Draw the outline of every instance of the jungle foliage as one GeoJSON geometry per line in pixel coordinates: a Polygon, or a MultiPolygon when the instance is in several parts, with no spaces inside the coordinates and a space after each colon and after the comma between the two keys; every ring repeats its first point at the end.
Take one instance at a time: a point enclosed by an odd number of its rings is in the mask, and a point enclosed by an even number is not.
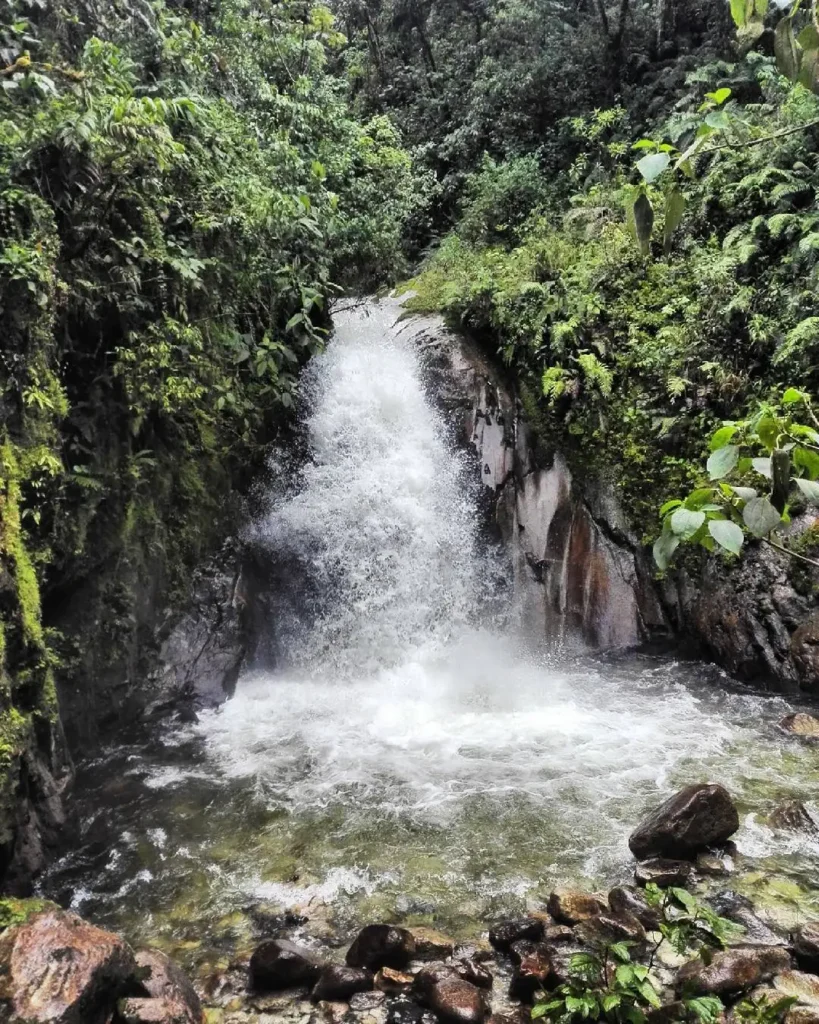
{"type": "Polygon", "coordinates": [[[394,125],[382,114],[358,121],[349,111],[344,86],[330,71],[329,58],[345,43],[328,9],[302,0],[224,0],[186,5],[159,0],[79,1],[57,5],[40,0],[0,0],[0,384],[0,663],[2,670],[0,757],[13,758],[33,722],[54,717],[53,674],[58,654],[69,663],[71,646],[48,630],[84,581],[96,573],[111,586],[85,614],[115,658],[118,639],[134,625],[134,582],[152,576],[161,581],[149,591],[158,603],[183,588],[197,555],[218,536],[229,507],[230,487],[241,482],[292,407],[298,369],[325,342],[329,301],[345,285],[378,282],[403,268],[403,226],[424,195],[394,125]]]}

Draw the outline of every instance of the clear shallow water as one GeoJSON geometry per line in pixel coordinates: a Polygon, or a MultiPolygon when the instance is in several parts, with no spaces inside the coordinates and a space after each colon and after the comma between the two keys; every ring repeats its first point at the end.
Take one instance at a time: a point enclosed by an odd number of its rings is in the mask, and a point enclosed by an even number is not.
{"type": "Polygon", "coordinates": [[[49,874],[43,888],[98,920],[197,960],[227,955],[251,941],[249,908],[306,911],[313,932],[379,919],[431,920],[461,935],[475,932],[486,918],[539,903],[556,883],[610,884],[631,872],[627,836],[646,809],[684,783],[716,780],[728,786],[742,807],[739,886],[760,889],[759,868],[783,873],[769,899],[811,914],[819,845],[771,833],[763,819],[777,799],[793,796],[819,804],[819,752],[780,737],[774,725],[791,708],[785,701],[733,689],[717,671],[658,657],[572,658],[519,634],[502,558],[482,545],[474,473],[427,392],[411,330],[392,330],[393,307],[367,318],[348,313],[324,356],[316,360],[306,382],[310,460],[271,495],[268,511],[254,527],[255,540],[287,561],[300,585],[271,622],[281,656],[276,670],[247,674],[233,699],[192,725],[111,753],[84,768],[80,781],[84,842],[49,874]]]}

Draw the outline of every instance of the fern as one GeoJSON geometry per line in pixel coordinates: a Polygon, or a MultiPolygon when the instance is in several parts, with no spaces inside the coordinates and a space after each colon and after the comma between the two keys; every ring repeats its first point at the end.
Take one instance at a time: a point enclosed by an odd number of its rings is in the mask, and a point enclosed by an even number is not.
{"type": "Polygon", "coordinates": [[[602,395],[607,398],[611,395],[613,383],[613,374],[593,353],[587,352],[578,353],[577,361],[582,371],[585,384],[589,387],[596,386],[602,395]]]}
{"type": "Polygon", "coordinates": [[[802,350],[808,349],[819,340],[819,317],[815,316],[803,320],[787,334],[784,344],[778,349],[773,358],[773,362],[778,365],[795,355],[804,356],[810,354],[802,350]]]}

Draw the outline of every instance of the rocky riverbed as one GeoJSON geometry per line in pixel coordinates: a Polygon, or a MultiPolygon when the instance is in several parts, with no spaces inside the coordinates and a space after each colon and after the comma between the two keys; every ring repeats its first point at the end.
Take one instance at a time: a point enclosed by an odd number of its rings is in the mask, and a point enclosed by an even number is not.
{"type": "MultiPolygon", "coordinates": [[[[518,918],[487,922],[484,934],[462,943],[432,927],[411,926],[399,920],[366,924],[349,943],[328,929],[320,940],[304,928],[305,918],[270,915],[256,907],[258,941],[219,970],[188,977],[159,949],[135,949],[124,939],[46,901],[3,900],[0,939],[0,1020],[11,1024],[321,1024],[497,1024],[528,1020],[533,1005],[561,998],[567,984],[578,985],[578,955],[587,954],[605,965],[611,956],[626,956],[633,969],[642,970],[654,994],[643,1010],[654,1024],[694,1019],[702,997],[720,999],[722,1015],[733,1018],[750,997],[759,1005],[779,1007],[771,1019],[793,1024],[819,1023],[819,921],[806,917],[788,929],[729,887],[739,815],[731,797],[721,785],[689,785],[649,813],[628,840],[635,857],[634,884],[618,885],[606,893],[557,888],[541,906],[518,918]]],[[[780,829],[817,830],[805,807],[793,802],[777,810],[780,829]]],[[[795,724],[805,733],[813,728],[805,716],[795,724]]],[[[794,729],[794,721],[785,720],[782,729],[794,729]]]]}

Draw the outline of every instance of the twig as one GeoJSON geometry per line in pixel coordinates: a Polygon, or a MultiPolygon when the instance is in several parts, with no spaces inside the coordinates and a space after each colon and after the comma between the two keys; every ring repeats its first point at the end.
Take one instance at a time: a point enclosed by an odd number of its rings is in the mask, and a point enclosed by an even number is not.
{"type": "Polygon", "coordinates": [[[768,538],[762,538],[763,542],[775,549],[790,556],[791,557],[807,563],[819,569],[819,561],[791,550],[768,538]]]}

